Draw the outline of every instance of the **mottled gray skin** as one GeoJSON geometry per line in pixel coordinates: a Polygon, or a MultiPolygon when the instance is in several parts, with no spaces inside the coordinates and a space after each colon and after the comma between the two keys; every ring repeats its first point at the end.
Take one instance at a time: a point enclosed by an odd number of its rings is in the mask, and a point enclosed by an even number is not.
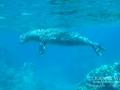
{"type": "Polygon", "coordinates": [[[62,45],[73,46],[84,45],[88,45],[92,46],[96,53],[100,56],[101,56],[101,51],[106,49],[97,43],[91,41],[87,38],[81,36],[80,34],[68,31],[61,30],[57,29],[53,29],[53,28],[51,29],[40,29],[32,31],[30,31],[20,36],[20,40],[19,43],[22,44],[27,42],[31,40],[35,41],[40,42],[40,45],[39,50],[40,54],[43,54],[45,52],[45,48],[46,44],[53,44],[62,45]]]}

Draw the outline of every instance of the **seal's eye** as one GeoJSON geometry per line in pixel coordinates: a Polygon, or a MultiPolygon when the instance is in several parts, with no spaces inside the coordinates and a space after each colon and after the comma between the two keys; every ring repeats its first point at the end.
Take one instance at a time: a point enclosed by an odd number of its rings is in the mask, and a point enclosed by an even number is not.
{"type": "Polygon", "coordinates": [[[36,33],[39,33],[39,31],[36,31],[36,33]]]}
{"type": "Polygon", "coordinates": [[[38,33],[42,32],[41,31],[41,29],[39,29],[35,32],[38,33]]]}

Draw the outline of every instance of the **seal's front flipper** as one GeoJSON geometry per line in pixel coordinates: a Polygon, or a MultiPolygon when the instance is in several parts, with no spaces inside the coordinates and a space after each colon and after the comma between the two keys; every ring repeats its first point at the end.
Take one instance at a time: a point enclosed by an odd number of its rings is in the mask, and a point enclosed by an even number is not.
{"type": "Polygon", "coordinates": [[[39,47],[39,51],[40,55],[44,54],[45,52],[45,48],[46,44],[42,42],[41,42],[39,47]]]}
{"type": "Polygon", "coordinates": [[[94,44],[92,44],[92,46],[96,53],[100,56],[102,55],[101,52],[102,51],[106,50],[104,47],[96,43],[94,44]]]}

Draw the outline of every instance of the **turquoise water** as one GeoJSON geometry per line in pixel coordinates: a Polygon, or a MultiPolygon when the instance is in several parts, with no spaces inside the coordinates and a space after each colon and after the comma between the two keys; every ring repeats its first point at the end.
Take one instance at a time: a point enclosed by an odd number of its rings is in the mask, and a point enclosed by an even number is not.
{"type": "Polygon", "coordinates": [[[0,90],[74,90],[75,86],[82,81],[86,77],[87,73],[96,68],[104,64],[111,64],[115,62],[119,62],[120,58],[120,42],[119,38],[120,28],[120,1],[118,0],[88,0],[84,1],[80,0],[43,0],[45,1],[39,0],[12,0],[14,1],[9,0],[5,1],[6,0],[0,0],[0,44],[2,45],[0,49],[0,61],[1,59],[0,66],[0,90]],[[23,45],[18,44],[20,35],[30,30],[38,29],[39,27],[44,29],[51,28],[64,28],[73,32],[77,32],[93,41],[98,42],[106,48],[106,51],[102,53],[101,57],[97,56],[93,49],[88,46],[78,46],[72,47],[52,45],[46,45],[46,53],[42,56],[40,56],[38,50],[39,46],[39,42],[29,42],[23,45]]]}

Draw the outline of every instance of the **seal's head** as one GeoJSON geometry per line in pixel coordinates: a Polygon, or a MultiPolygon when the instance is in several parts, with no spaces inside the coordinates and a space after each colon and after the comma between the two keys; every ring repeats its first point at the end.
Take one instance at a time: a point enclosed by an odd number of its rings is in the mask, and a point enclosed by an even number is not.
{"type": "Polygon", "coordinates": [[[22,44],[23,44],[28,41],[28,37],[24,34],[20,36],[20,38],[19,43],[22,44]]]}

